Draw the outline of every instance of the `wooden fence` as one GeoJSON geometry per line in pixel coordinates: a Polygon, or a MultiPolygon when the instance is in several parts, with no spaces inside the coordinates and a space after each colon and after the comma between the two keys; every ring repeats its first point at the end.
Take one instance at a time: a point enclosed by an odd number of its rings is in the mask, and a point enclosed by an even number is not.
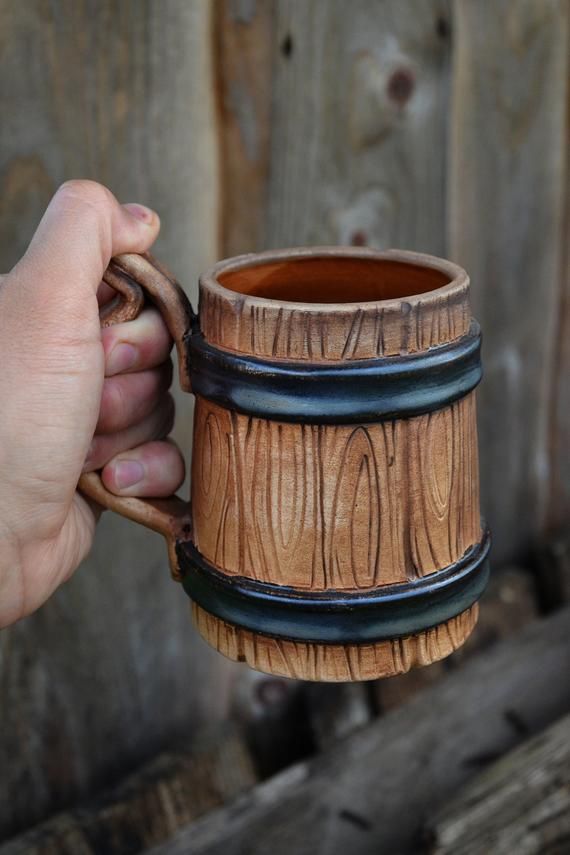
{"type": "MultiPolygon", "coordinates": [[[[472,275],[475,313],[483,325],[485,380],[479,395],[483,510],[494,532],[494,565],[529,559],[533,540],[570,517],[570,301],[568,267],[568,72],[570,5],[564,0],[311,0],[30,0],[22,4],[0,0],[0,268],[7,271],[22,253],[53,191],[69,177],[91,177],[108,185],[121,200],[147,202],[161,213],[163,228],[156,250],[195,297],[197,273],[219,257],[267,247],[338,243],[414,249],[452,257],[472,275]]],[[[0,839],[95,791],[211,718],[226,718],[244,673],[209,650],[192,631],[185,596],[169,581],[163,544],[157,536],[106,514],[92,554],[74,578],[37,614],[0,634],[0,839]]],[[[181,400],[176,438],[190,446],[191,401],[181,400]]]]}

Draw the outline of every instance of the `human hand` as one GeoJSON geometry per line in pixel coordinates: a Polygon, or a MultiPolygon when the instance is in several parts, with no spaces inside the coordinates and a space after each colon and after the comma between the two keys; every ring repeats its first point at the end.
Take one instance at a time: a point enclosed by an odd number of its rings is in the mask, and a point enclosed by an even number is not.
{"type": "Polygon", "coordinates": [[[0,628],[37,609],[61,583],[68,579],[91,547],[98,510],[75,491],[81,472],[101,468],[106,488],[122,496],[166,496],[176,491],[184,477],[184,465],[178,449],[165,439],[172,426],[175,405],[168,391],[173,374],[169,354],[172,343],[157,310],[148,308],[134,321],[100,330],[97,301],[106,295],[100,278],[113,255],[148,250],[159,232],[159,216],[138,204],[121,206],[107,189],[91,181],[71,181],[62,186],[53,198],[24,257],[0,283],[0,628]]]}

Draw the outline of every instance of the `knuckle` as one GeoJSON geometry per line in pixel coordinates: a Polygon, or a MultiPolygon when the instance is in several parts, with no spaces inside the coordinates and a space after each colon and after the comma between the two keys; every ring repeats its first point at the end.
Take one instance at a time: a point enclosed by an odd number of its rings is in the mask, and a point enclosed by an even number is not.
{"type": "Polygon", "coordinates": [[[120,425],[126,409],[127,404],[125,390],[120,378],[113,377],[105,380],[103,388],[98,426],[98,429],[103,432],[111,432],[117,429],[120,425]]]}
{"type": "Polygon", "coordinates": [[[59,188],[56,194],[57,198],[69,199],[83,204],[96,210],[107,209],[114,203],[114,196],[106,187],[99,183],[88,179],[71,179],[62,184],[59,188]]]}

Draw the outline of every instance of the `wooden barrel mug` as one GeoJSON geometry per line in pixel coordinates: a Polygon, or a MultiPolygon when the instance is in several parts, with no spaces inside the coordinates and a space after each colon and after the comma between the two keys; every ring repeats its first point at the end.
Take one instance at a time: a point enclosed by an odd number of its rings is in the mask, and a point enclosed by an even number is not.
{"type": "Polygon", "coordinates": [[[146,298],[159,307],[178,349],[181,386],[196,396],[190,504],[178,498],[150,500],[117,497],[106,490],[97,472],[82,476],[79,488],[95,501],[166,535],[172,572],[191,598],[195,623],[203,638],[225,655],[265,672],[308,680],[348,681],[390,676],[443,658],[461,645],[473,630],[488,574],[489,536],[480,519],[475,390],[481,376],[479,327],[470,314],[468,274],[449,261],[415,253],[334,247],[272,251],[223,260],[200,278],[199,316],[195,315],[180,286],[149,254],[115,257],[103,278],[120,293],[101,315],[103,325],[136,317],[146,298]]]}

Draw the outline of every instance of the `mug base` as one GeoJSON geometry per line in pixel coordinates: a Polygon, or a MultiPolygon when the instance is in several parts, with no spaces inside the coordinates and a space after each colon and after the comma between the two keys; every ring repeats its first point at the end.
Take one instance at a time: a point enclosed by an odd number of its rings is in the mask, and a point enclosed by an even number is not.
{"type": "Polygon", "coordinates": [[[302,680],[325,682],[342,682],[363,681],[395,676],[406,672],[414,668],[431,664],[446,657],[463,645],[477,623],[479,608],[477,603],[450,620],[414,635],[372,643],[339,645],[298,642],[265,636],[230,624],[206,611],[195,603],[191,605],[194,623],[204,640],[229,659],[245,663],[255,670],[274,675],[302,680]]]}

